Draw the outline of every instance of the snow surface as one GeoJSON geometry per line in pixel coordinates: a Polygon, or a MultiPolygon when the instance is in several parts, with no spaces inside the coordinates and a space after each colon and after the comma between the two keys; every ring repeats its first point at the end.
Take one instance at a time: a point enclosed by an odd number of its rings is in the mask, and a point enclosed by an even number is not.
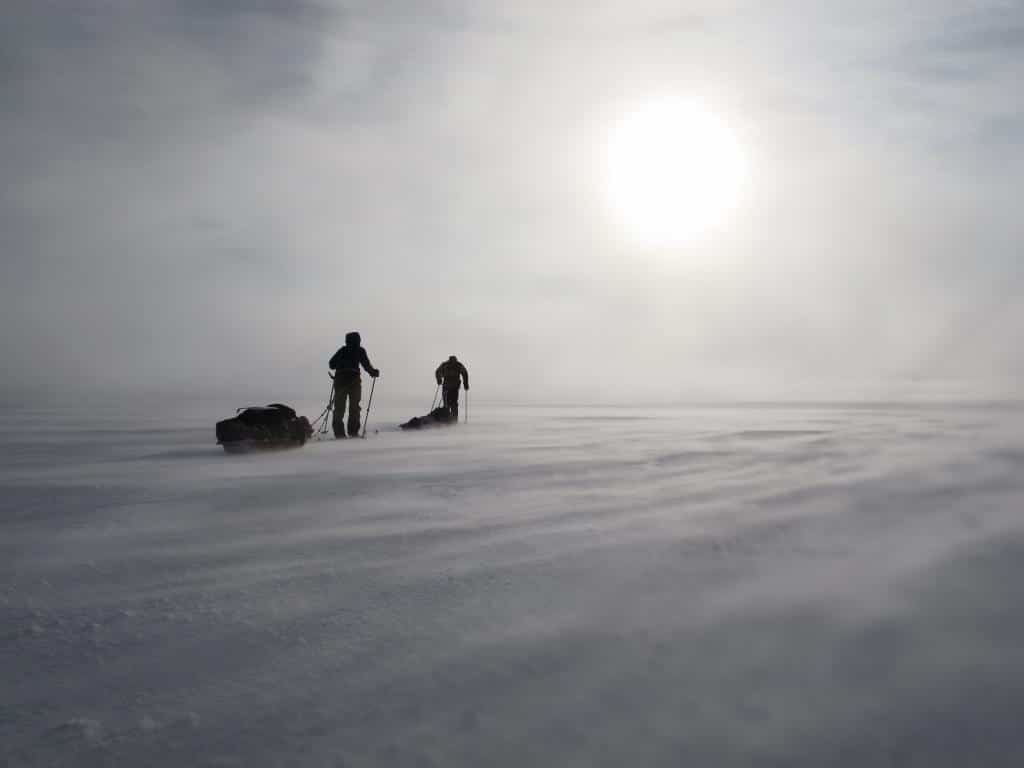
{"type": "Polygon", "coordinates": [[[0,765],[415,766],[1016,766],[1024,764],[1024,520],[1024,412],[989,407],[479,408],[467,426],[406,434],[392,426],[427,409],[378,410],[367,441],[324,442],[286,453],[228,456],[213,444],[212,422],[230,411],[184,417],[7,410],[0,426],[0,765]]]}

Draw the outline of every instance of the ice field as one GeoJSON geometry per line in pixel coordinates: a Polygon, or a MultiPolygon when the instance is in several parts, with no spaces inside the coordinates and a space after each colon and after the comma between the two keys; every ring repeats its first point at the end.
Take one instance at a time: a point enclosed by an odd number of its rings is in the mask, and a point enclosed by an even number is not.
{"type": "MultiPolygon", "coordinates": [[[[990,406],[727,406],[663,409],[476,406],[467,425],[408,434],[393,425],[427,409],[374,406],[369,440],[319,443],[287,452],[229,456],[213,443],[213,422],[224,410],[186,416],[6,410],[0,418],[0,765],[332,766],[1020,766],[1024,760],[1024,410],[990,406]]],[[[296,403],[311,418],[320,408],[296,403]]]]}

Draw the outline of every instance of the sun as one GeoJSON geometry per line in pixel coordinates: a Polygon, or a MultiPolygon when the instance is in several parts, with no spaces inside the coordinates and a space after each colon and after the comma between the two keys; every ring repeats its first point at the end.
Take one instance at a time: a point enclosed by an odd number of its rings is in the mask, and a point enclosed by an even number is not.
{"type": "Polygon", "coordinates": [[[679,99],[667,98],[646,103],[629,113],[613,126],[606,148],[606,192],[610,208],[630,238],[644,246],[667,247],[683,244],[720,226],[739,203],[746,176],[745,160],[740,144],[726,122],[698,104],[679,99]]]}

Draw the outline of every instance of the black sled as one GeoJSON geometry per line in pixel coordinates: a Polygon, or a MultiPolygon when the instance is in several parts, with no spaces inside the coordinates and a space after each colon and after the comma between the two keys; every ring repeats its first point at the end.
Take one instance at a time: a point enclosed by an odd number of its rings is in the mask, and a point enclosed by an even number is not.
{"type": "Polygon", "coordinates": [[[217,422],[216,427],[217,443],[223,446],[225,452],[234,453],[256,450],[279,449],[302,446],[312,435],[313,430],[307,418],[296,414],[295,410],[284,404],[275,403],[264,407],[249,407],[239,410],[235,417],[217,422]]]}
{"type": "Polygon", "coordinates": [[[425,416],[419,417],[415,417],[399,426],[402,430],[414,429],[419,429],[438,426],[449,426],[457,424],[456,420],[444,407],[438,407],[425,416]]]}

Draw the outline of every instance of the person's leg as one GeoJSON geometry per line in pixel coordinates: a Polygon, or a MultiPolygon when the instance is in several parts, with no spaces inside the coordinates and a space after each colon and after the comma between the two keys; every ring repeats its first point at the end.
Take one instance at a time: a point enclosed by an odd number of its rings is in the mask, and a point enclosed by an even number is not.
{"type": "Polygon", "coordinates": [[[347,424],[349,437],[358,437],[361,423],[361,408],[360,404],[361,396],[361,377],[356,377],[348,386],[349,407],[347,424]]]}
{"type": "Polygon", "coordinates": [[[339,383],[335,383],[334,409],[332,419],[332,427],[335,438],[345,438],[344,424],[345,402],[345,392],[343,387],[339,383]]]}
{"type": "Polygon", "coordinates": [[[453,421],[458,421],[458,417],[459,403],[458,404],[459,391],[459,387],[452,387],[450,388],[446,388],[444,393],[446,406],[453,421]]]}

